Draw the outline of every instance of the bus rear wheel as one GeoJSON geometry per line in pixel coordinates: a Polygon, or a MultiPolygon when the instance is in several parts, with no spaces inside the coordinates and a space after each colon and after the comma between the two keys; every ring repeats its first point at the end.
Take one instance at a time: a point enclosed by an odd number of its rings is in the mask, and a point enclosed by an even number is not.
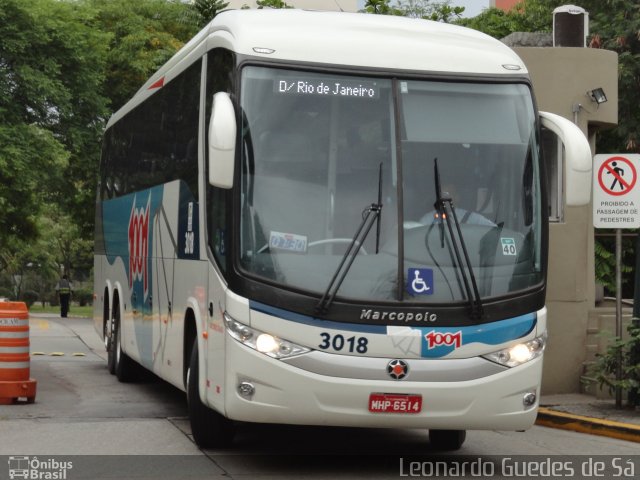
{"type": "Polygon", "coordinates": [[[200,397],[199,386],[199,373],[197,340],[195,340],[191,353],[189,368],[187,372],[187,389],[188,412],[192,433],[195,441],[198,446],[202,448],[220,448],[229,447],[233,440],[234,433],[233,422],[203,404],[200,397]]]}
{"type": "Polygon", "coordinates": [[[466,430],[429,430],[429,439],[433,448],[440,451],[452,451],[459,450],[463,444],[466,438],[466,430]]]}
{"type": "Polygon", "coordinates": [[[114,338],[115,330],[114,326],[115,324],[115,319],[109,317],[105,323],[104,328],[104,341],[107,352],[107,362],[108,370],[110,374],[115,375],[116,370],[115,369],[116,364],[115,337],[114,338]]]}
{"type": "Polygon", "coordinates": [[[119,305],[116,303],[114,307],[110,339],[108,343],[109,348],[108,353],[108,367],[110,373],[115,374],[119,381],[124,383],[133,381],[136,377],[136,363],[122,351],[121,340],[121,326],[119,305]]]}

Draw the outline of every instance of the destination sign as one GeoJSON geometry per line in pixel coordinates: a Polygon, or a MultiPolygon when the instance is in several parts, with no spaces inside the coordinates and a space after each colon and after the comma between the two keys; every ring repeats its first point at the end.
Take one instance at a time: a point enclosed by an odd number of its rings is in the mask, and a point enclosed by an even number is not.
{"type": "Polygon", "coordinates": [[[331,80],[314,78],[290,78],[276,80],[274,83],[274,91],[280,94],[289,95],[310,95],[315,96],[338,97],[360,98],[367,99],[379,99],[379,88],[375,82],[357,81],[350,81],[342,79],[331,80]]]}

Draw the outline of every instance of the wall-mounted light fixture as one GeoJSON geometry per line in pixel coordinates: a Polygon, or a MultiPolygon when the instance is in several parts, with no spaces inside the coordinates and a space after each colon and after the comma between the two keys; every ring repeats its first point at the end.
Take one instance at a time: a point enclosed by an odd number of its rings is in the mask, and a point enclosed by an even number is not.
{"type": "Polygon", "coordinates": [[[596,88],[592,90],[587,92],[587,94],[591,99],[591,100],[595,102],[599,105],[608,101],[605,93],[603,89],[601,88],[596,88]]]}

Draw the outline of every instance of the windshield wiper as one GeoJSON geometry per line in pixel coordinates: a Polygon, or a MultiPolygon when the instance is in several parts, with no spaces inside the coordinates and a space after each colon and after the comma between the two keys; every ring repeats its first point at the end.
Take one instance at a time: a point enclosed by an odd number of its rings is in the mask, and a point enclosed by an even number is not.
{"type": "Polygon", "coordinates": [[[352,265],[358,252],[364,243],[375,221],[377,221],[376,238],[376,248],[375,253],[377,254],[379,250],[380,232],[380,221],[382,206],[382,162],[379,167],[378,190],[378,195],[377,202],[366,207],[363,212],[363,218],[361,223],[353,237],[342,259],[322,297],[316,307],[317,314],[326,314],[352,265]]]}
{"type": "Polygon", "coordinates": [[[441,231],[441,240],[443,248],[444,246],[444,229],[443,225],[445,221],[448,229],[455,255],[461,274],[466,294],[470,304],[472,319],[481,319],[484,314],[482,301],[480,296],[472,266],[458,219],[454,208],[453,201],[448,192],[444,195],[441,189],[441,184],[437,160],[437,158],[434,158],[434,171],[436,195],[437,198],[434,207],[438,213],[441,231]],[[452,224],[452,219],[455,226],[457,235],[454,235],[454,230],[452,224]],[[465,261],[463,264],[460,254],[461,249],[465,261]],[[468,284],[470,278],[471,286],[468,284]]]}

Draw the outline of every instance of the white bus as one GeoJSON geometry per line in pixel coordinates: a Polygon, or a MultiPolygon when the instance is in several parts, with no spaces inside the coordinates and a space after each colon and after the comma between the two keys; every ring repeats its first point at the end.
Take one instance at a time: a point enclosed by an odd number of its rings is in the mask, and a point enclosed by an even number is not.
{"type": "Polygon", "coordinates": [[[467,429],[525,430],[536,419],[546,333],[547,201],[539,134],[543,125],[564,140],[568,204],[588,203],[591,155],[585,136],[569,120],[537,111],[525,65],[506,45],[477,32],[440,23],[396,17],[284,9],[224,11],[168,61],[109,122],[105,133],[97,201],[95,261],[95,325],[109,353],[108,368],[122,381],[130,380],[139,364],[186,392],[193,436],[200,446],[226,446],[232,441],[234,421],[313,425],[424,428],[436,448],[459,449],[467,429]]]}

